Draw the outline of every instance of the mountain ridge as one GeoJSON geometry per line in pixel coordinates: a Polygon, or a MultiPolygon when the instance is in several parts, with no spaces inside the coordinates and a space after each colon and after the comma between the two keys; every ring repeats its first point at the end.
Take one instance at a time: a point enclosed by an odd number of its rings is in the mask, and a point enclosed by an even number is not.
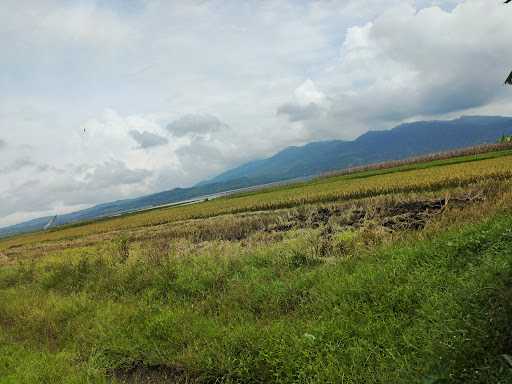
{"type": "Polygon", "coordinates": [[[280,163],[282,155],[298,147],[289,147],[262,161],[257,159],[257,167],[250,162],[220,174],[209,180],[213,182],[220,182],[237,177],[252,177],[275,174],[275,168],[279,167],[281,177],[290,178],[305,176],[383,161],[398,160],[413,156],[495,142],[503,134],[510,133],[512,118],[499,116],[463,116],[453,120],[446,120],[422,121],[402,124],[390,130],[376,131],[368,131],[352,141],[335,140],[310,143],[300,147],[301,154],[310,156],[307,160],[302,156],[297,158],[294,164],[286,164],[288,171],[283,175],[283,167],[280,163]],[[252,165],[250,174],[245,171],[252,165]]]}

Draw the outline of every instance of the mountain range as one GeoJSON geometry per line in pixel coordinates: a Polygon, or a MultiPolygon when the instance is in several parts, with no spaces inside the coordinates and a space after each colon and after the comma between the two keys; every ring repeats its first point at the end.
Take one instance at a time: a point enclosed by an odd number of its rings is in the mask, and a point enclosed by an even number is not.
{"type": "Polygon", "coordinates": [[[47,217],[32,220],[0,229],[0,238],[20,233],[42,230],[53,219],[52,225],[56,226],[109,217],[168,204],[176,203],[243,188],[300,178],[305,178],[327,172],[384,161],[404,159],[410,157],[495,142],[503,135],[512,135],[512,117],[492,116],[464,116],[455,120],[443,121],[424,121],[402,124],[390,130],[378,131],[370,131],[351,141],[334,140],[314,142],[298,147],[289,147],[268,158],[252,161],[227,171],[211,179],[203,181],[190,188],[178,188],[145,196],[101,204],[87,209],[59,216],[57,218],[47,217]]]}

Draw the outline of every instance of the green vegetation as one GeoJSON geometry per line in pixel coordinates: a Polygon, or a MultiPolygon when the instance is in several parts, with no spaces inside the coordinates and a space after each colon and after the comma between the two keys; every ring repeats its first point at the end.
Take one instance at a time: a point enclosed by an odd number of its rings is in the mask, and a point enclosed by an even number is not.
{"type": "Polygon", "coordinates": [[[427,166],[358,178],[351,175],[316,180],[308,184],[147,213],[58,231],[6,239],[0,245],[0,383],[269,383],[511,383],[512,371],[501,355],[512,353],[510,330],[512,315],[512,212],[511,156],[491,157],[475,162],[427,166]]]}
{"type": "Polygon", "coordinates": [[[504,144],[512,143],[512,136],[510,135],[502,135],[501,139],[500,137],[499,143],[504,144]]]}

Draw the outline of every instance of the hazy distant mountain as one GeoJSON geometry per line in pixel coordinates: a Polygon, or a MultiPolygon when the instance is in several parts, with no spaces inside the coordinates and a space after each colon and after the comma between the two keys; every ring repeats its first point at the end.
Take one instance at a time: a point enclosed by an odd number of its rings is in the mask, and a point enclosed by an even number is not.
{"type": "MultiPolygon", "coordinates": [[[[133,199],[122,200],[98,205],[88,209],[57,217],[52,225],[56,226],[106,217],[186,200],[230,190],[279,181],[311,176],[325,172],[361,165],[390,160],[397,160],[419,155],[488,143],[495,143],[502,134],[512,135],[512,117],[494,117],[472,116],[449,121],[434,121],[403,124],[391,130],[367,132],[353,141],[332,141],[314,142],[301,147],[289,147],[269,158],[253,161],[227,171],[209,180],[204,181],[191,188],[179,188],[133,199]]],[[[0,229],[0,237],[25,232],[41,230],[49,223],[52,217],[45,217],[0,229]]]]}
{"type": "Polygon", "coordinates": [[[390,160],[397,160],[428,153],[443,151],[486,143],[495,143],[502,134],[512,134],[512,117],[488,117],[474,116],[448,121],[415,122],[401,125],[391,130],[383,131],[369,131],[353,141],[330,141],[310,143],[302,147],[290,147],[265,160],[258,160],[227,171],[208,181],[216,183],[243,177],[251,179],[257,179],[265,182],[305,176],[361,165],[390,160]]]}
{"type": "Polygon", "coordinates": [[[41,230],[50,223],[52,228],[58,226],[113,216],[173,203],[180,202],[199,197],[254,185],[251,180],[241,178],[235,181],[230,181],[215,183],[210,183],[207,185],[188,188],[179,188],[131,199],[120,200],[112,202],[97,205],[90,208],[67,214],[56,216],[58,217],[51,216],[35,219],[11,226],[0,228],[0,237],[10,236],[16,234],[41,230]]]}

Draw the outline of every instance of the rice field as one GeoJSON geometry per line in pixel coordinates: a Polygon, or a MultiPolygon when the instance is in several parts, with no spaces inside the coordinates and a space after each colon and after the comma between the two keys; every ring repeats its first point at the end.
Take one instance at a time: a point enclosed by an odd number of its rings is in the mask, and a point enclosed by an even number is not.
{"type": "Polygon", "coordinates": [[[381,170],[382,173],[363,173],[322,178],[309,182],[221,198],[197,204],[166,208],[136,214],[53,230],[48,232],[18,236],[12,239],[0,240],[0,249],[29,243],[78,237],[91,234],[125,230],[141,227],[148,227],[183,220],[205,218],[219,215],[236,213],[273,210],[309,204],[344,201],[372,196],[408,192],[431,191],[466,185],[483,180],[506,180],[512,178],[512,156],[508,150],[488,158],[489,154],[464,157],[464,162],[451,164],[455,159],[444,160],[449,163],[443,166],[443,160],[424,164],[425,168],[415,169],[381,170]]]}

